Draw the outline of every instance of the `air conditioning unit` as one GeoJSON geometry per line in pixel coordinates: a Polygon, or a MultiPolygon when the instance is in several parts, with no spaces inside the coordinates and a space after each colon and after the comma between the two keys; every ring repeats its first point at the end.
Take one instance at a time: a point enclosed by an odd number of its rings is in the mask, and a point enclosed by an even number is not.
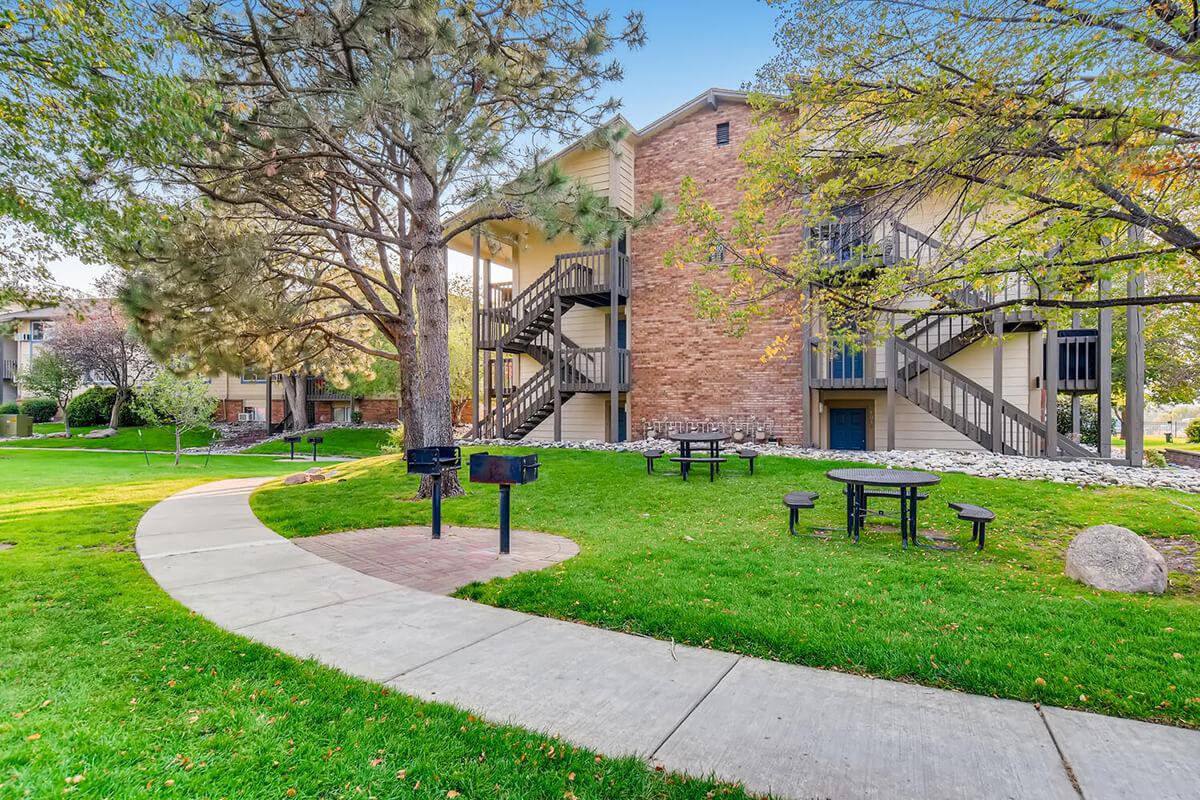
{"type": "Polygon", "coordinates": [[[238,422],[248,422],[252,420],[253,416],[251,413],[241,412],[238,415],[238,422]]]}

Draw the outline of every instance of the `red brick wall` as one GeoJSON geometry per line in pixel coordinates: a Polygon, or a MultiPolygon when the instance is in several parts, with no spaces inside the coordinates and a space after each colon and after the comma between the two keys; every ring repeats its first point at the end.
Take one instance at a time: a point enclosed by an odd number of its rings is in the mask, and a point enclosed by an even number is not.
{"type": "Polygon", "coordinates": [[[236,423],[238,420],[238,415],[244,411],[244,403],[242,400],[224,399],[218,401],[218,407],[213,419],[230,423],[236,423]]]}
{"type": "Polygon", "coordinates": [[[398,418],[398,408],[396,399],[377,398],[379,399],[363,399],[358,402],[358,410],[362,413],[364,422],[379,423],[396,422],[398,418]]]}
{"type": "Polygon", "coordinates": [[[318,401],[313,403],[313,414],[314,418],[310,421],[314,424],[328,423],[333,421],[333,406],[331,401],[318,401]]]}
{"type": "Polygon", "coordinates": [[[736,185],[744,167],[737,156],[750,128],[750,109],[740,103],[722,103],[715,111],[706,107],[636,147],[636,202],[641,208],[659,193],[668,201],[668,210],[654,226],[632,232],[630,246],[633,268],[629,331],[633,382],[627,405],[631,439],[643,436],[642,420],[727,422],[731,416],[740,422],[751,415],[761,422],[771,420],[776,435],[787,444],[798,444],[803,434],[801,364],[799,356],[759,363],[765,348],[779,334],[792,333],[789,321],[759,321],[744,337],[725,336],[721,324],[698,319],[689,289],[695,281],[716,287],[721,279],[718,273],[704,273],[699,266],[682,269],[664,266],[664,251],[684,237],[673,216],[682,178],[692,176],[721,214],[731,215],[741,197],[736,185]],[[730,122],[731,144],[719,147],[715,144],[717,123],[730,122]]]}

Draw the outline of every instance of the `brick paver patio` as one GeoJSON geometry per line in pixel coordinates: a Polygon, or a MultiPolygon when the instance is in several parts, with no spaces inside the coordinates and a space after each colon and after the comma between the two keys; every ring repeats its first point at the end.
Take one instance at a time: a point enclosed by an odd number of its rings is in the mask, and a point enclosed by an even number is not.
{"type": "Polygon", "coordinates": [[[502,558],[498,552],[498,530],[443,525],[441,541],[432,540],[429,527],[408,526],[361,530],[294,539],[295,544],[313,554],[371,576],[404,586],[446,595],[469,583],[514,575],[521,572],[539,570],[568,559],[579,552],[579,546],[570,539],[545,533],[513,530],[510,554],[502,558]]]}

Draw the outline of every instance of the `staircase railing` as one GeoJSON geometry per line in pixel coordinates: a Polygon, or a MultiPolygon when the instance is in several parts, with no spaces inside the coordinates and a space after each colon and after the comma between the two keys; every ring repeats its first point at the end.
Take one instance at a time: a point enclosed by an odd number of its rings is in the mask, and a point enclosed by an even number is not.
{"type": "Polygon", "coordinates": [[[478,339],[486,348],[510,339],[535,324],[540,328],[545,326],[546,316],[551,309],[556,291],[564,299],[564,305],[569,309],[580,295],[597,294],[609,291],[611,281],[615,275],[618,292],[627,295],[631,281],[629,256],[618,252],[614,268],[608,249],[561,254],[556,256],[554,266],[540,275],[505,305],[480,310],[478,318],[478,339]]]}
{"type": "MultiPolygon", "coordinates": [[[[982,446],[996,450],[993,435],[993,418],[994,400],[992,392],[916,346],[897,337],[893,343],[894,362],[887,366],[895,375],[897,393],[982,446]]],[[[999,432],[1002,453],[1034,457],[1046,454],[1047,424],[1007,401],[1002,399],[999,432]]],[[[1096,455],[1086,448],[1064,437],[1057,437],[1057,447],[1061,455],[1088,457],[1096,455]]]]}

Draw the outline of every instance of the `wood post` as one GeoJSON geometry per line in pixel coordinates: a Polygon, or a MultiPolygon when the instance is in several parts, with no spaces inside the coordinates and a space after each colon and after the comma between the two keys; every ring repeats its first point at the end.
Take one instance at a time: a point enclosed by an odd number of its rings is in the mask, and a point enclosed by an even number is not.
{"type": "MultiPolygon", "coordinates": [[[[1072,431],[1072,438],[1077,443],[1081,441],[1081,399],[1079,393],[1074,391],[1071,395],[1072,431]]],[[[1073,311],[1071,321],[1072,329],[1077,330],[1081,328],[1081,316],[1079,311],[1073,311]]]]}
{"type": "MultiPolygon", "coordinates": [[[[1098,453],[1101,458],[1111,458],[1112,406],[1112,308],[1101,308],[1098,315],[1098,340],[1097,344],[1098,358],[1098,410],[1099,438],[1098,453]]],[[[1099,285],[1099,299],[1103,300],[1110,294],[1111,282],[1104,278],[1099,285]]]]}
{"type": "MultiPolygon", "coordinates": [[[[491,258],[486,258],[483,264],[483,302],[485,312],[491,312],[492,305],[491,258]]],[[[485,389],[485,396],[484,409],[489,413],[493,411],[494,376],[493,368],[486,366],[488,359],[485,354],[485,373],[484,377],[485,389]]],[[[496,329],[494,318],[490,313],[485,313],[489,333],[496,329]]]]}
{"type": "MultiPolygon", "coordinates": [[[[1126,352],[1126,405],[1124,437],[1126,448],[1126,461],[1131,466],[1142,466],[1144,458],[1144,383],[1145,379],[1144,326],[1143,312],[1141,306],[1129,305],[1126,307],[1127,319],[1126,352]]],[[[1128,297],[1132,299],[1142,296],[1143,276],[1138,272],[1132,272],[1128,280],[1128,297]]]]}
{"type": "Polygon", "coordinates": [[[1003,425],[1003,342],[1005,313],[1003,308],[998,308],[993,312],[992,323],[992,332],[996,339],[993,349],[993,401],[991,418],[992,450],[998,453],[1002,453],[1004,444],[1003,425]]]}
{"type": "Polygon", "coordinates": [[[562,440],[562,365],[561,361],[562,351],[562,306],[559,281],[559,261],[556,257],[554,266],[555,274],[555,282],[553,298],[554,309],[553,330],[553,351],[552,361],[554,393],[554,438],[556,442],[562,440]]]}
{"type": "Polygon", "coordinates": [[[481,247],[479,230],[477,226],[472,233],[473,268],[472,275],[472,299],[471,322],[472,339],[471,346],[472,372],[472,431],[475,438],[480,436],[480,392],[479,388],[480,366],[479,336],[480,330],[480,267],[481,247]]]}
{"type": "Polygon", "coordinates": [[[891,451],[896,449],[896,433],[895,429],[896,409],[896,387],[898,364],[895,333],[891,333],[885,345],[885,362],[887,391],[886,396],[886,407],[887,449],[891,451]]]}
{"type": "Polygon", "coordinates": [[[619,238],[615,237],[610,241],[608,257],[608,276],[610,285],[608,362],[606,372],[610,384],[609,399],[609,435],[612,442],[619,441],[619,384],[617,379],[619,371],[618,360],[618,291],[619,267],[618,263],[619,245],[619,238]]]}
{"type": "Polygon", "coordinates": [[[1053,458],[1058,455],[1057,406],[1057,398],[1059,378],[1059,354],[1057,322],[1048,320],[1045,330],[1045,359],[1044,370],[1045,389],[1046,457],[1053,458]]]}
{"type": "Polygon", "coordinates": [[[811,448],[814,442],[813,431],[813,402],[811,386],[812,380],[812,370],[811,345],[813,330],[811,315],[813,311],[811,286],[809,285],[802,300],[802,309],[805,316],[803,327],[801,351],[801,363],[802,379],[801,383],[802,403],[802,447],[811,448]]]}

